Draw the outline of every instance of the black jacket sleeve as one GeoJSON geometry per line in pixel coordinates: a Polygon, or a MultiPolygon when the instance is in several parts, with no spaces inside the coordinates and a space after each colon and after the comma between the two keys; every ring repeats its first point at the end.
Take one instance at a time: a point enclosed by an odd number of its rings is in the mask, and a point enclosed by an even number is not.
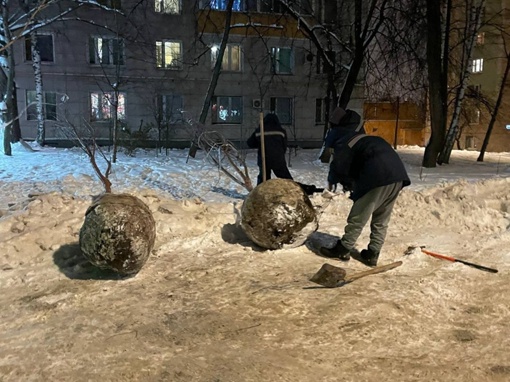
{"type": "Polygon", "coordinates": [[[248,139],[247,142],[248,147],[251,148],[258,148],[260,144],[259,141],[259,140],[256,135],[258,129],[256,129],[248,139]]]}

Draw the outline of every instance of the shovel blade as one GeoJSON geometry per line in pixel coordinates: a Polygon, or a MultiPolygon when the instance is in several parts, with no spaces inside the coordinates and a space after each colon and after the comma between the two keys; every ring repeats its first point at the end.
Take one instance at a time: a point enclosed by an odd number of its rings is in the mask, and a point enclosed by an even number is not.
{"type": "Polygon", "coordinates": [[[336,287],[342,283],[345,279],[346,273],[345,269],[331,265],[326,263],[322,265],[322,266],[316,274],[311,277],[310,281],[328,288],[332,288],[336,287]]]}

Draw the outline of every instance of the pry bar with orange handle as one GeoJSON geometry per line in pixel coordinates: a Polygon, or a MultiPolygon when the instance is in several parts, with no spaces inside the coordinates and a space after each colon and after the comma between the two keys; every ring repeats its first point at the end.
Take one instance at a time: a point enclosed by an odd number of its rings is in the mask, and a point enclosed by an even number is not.
{"type": "Polygon", "coordinates": [[[425,249],[423,248],[425,247],[420,247],[422,252],[433,257],[454,262],[458,262],[478,269],[481,270],[492,273],[497,273],[498,271],[497,269],[491,268],[476,264],[466,261],[454,258],[454,257],[444,255],[429,251],[425,249]]]}

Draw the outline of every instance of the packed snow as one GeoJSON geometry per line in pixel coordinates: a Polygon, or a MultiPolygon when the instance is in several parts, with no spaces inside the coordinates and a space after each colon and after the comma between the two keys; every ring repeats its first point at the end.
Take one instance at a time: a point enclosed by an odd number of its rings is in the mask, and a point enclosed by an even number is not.
{"type": "MultiPolygon", "coordinates": [[[[402,261],[402,266],[384,273],[371,275],[338,288],[322,288],[308,280],[326,262],[345,269],[349,275],[369,269],[354,259],[346,263],[318,257],[317,246],[332,245],[341,236],[351,203],[346,194],[315,193],[310,198],[318,213],[319,229],[300,247],[270,251],[253,245],[238,225],[241,206],[249,192],[217,169],[202,150],[189,159],[187,150],[137,150],[132,157],[120,152],[110,177],[113,192],[134,194],[147,204],[156,219],[157,238],[153,253],[138,275],[127,279],[95,268],[82,256],[77,240],[87,206],[104,190],[86,156],[79,148],[68,149],[45,147],[32,152],[15,143],[12,156],[0,155],[0,381],[319,381],[506,381],[510,380],[509,270],[510,254],[510,153],[487,153],[484,162],[477,162],[477,151],[453,151],[450,164],[422,169],[423,147],[401,147],[397,149],[406,166],[413,184],[402,191],[394,210],[380,264],[402,261]],[[499,270],[492,274],[460,263],[436,259],[414,248],[423,245],[431,251],[499,270]]],[[[287,159],[295,181],[325,188],[328,166],[318,160],[318,150],[292,149],[287,159]]],[[[246,158],[252,182],[257,179],[256,151],[249,151],[246,158]]],[[[368,226],[358,241],[357,250],[364,249],[368,241],[368,226]]]]}

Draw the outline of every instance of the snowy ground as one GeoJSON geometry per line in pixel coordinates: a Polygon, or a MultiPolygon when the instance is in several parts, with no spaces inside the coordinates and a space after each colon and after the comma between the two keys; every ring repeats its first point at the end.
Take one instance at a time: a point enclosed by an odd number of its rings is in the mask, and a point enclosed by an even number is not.
{"type": "MultiPolygon", "coordinates": [[[[316,246],[332,244],[342,232],[351,202],[343,193],[329,200],[318,193],[311,198],[319,213],[320,227],[301,248],[264,251],[252,244],[236,224],[236,212],[248,192],[212,167],[201,152],[188,162],[185,149],[156,155],[155,151],[137,153],[136,157],[120,156],[111,176],[114,192],[130,192],[143,200],[152,211],[158,227],[154,253],[139,274],[126,280],[91,267],[79,251],[78,236],[90,198],[103,190],[85,156],[77,149],[50,149],[30,153],[15,145],[12,157],[0,156],[0,381],[456,381],[510,381],[510,301],[509,284],[510,242],[509,219],[510,153],[488,153],[484,162],[476,162],[478,152],[454,151],[450,164],[431,169],[421,169],[422,147],[398,148],[414,184],[404,190],[397,203],[380,264],[401,260],[404,265],[385,273],[365,277],[345,286],[332,289],[318,288],[308,280],[327,260],[316,255],[316,246]],[[428,256],[417,250],[405,257],[407,247],[424,244],[430,250],[500,270],[495,274],[428,256]]],[[[328,167],[317,161],[317,150],[300,150],[290,155],[290,169],[296,181],[324,187],[328,167]]],[[[348,275],[368,269],[353,259],[349,263],[329,262],[346,269],[348,275]]],[[[248,155],[251,179],[257,175],[255,152],[248,155]]],[[[358,249],[365,247],[369,232],[363,232],[358,249]]]]}

